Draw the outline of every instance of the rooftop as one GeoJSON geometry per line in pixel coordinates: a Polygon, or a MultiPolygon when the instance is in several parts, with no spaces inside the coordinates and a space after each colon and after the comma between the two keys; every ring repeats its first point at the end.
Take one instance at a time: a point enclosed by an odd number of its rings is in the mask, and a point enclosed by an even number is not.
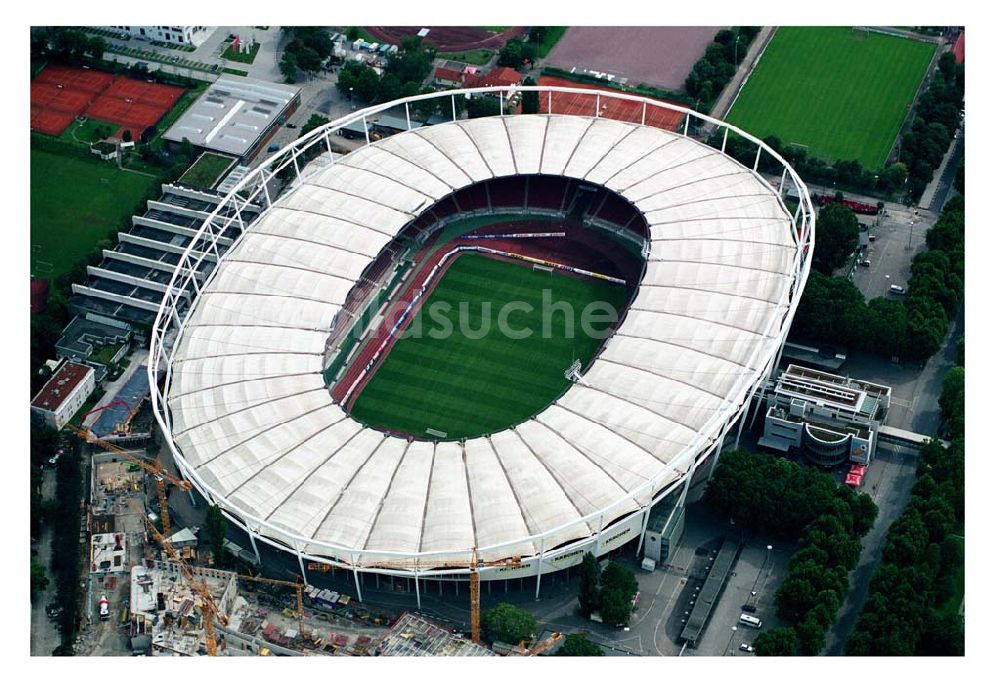
{"type": "Polygon", "coordinates": [[[164,139],[179,142],[186,138],[194,145],[237,156],[245,154],[301,90],[294,86],[278,84],[247,78],[222,76],[203,93],[201,97],[184,113],[164,135],[164,139]]]}
{"type": "Polygon", "coordinates": [[[53,412],[57,410],[75,389],[94,369],[87,366],[72,362],[66,361],[61,368],[56,371],[31,402],[31,406],[44,410],[53,412]]]}
{"type": "Polygon", "coordinates": [[[844,410],[872,419],[878,414],[880,404],[888,405],[891,388],[882,385],[861,381],[792,364],[781,375],[775,388],[776,394],[789,398],[799,399],[815,403],[828,408],[844,410]]]}

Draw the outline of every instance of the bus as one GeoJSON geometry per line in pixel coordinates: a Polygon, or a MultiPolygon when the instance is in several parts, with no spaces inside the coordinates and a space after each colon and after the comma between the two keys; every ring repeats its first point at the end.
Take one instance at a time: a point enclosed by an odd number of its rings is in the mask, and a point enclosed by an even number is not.
{"type": "Polygon", "coordinates": [[[741,614],[739,618],[739,623],[745,625],[756,628],[760,628],[762,624],[761,620],[754,616],[747,614],[741,614]]]}

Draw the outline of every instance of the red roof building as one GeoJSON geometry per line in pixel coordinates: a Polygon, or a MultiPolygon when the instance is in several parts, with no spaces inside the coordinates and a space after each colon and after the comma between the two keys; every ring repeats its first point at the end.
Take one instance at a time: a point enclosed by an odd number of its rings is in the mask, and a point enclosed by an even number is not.
{"type": "Polygon", "coordinates": [[[94,370],[89,366],[67,361],[56,371],[31,402],[32,412],[42,418],[46,424],[60,430],[76,413],[94,390],[96,383],[94,370]]]}
{"type": "Polygon", "coordinates": [[[434,75],[435,84],[444,85],[461,85],[464,79],[462,72],[446,68],[436,68],[434,75]]]}
{"type": "Polygon", "coordinates": [[[494,69],[484,76],[479,77],[477,82],[474,86],[486,87],[487,86],[496,86],[503,87],[520,84],[522,76],[518,71],[509,67],[500,67],[494,69]]]}

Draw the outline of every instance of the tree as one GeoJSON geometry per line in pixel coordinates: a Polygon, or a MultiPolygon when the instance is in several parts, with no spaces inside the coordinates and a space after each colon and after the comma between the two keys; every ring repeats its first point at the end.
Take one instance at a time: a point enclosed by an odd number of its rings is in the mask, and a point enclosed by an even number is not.
{"type": "Polygon", "coordinates": [[[882,177],[885,183],[891,192],[897,192],[902,188],[908,178],[909,172],[906,164],[902,162],[896,162],[886,169],[882,177]]]}
{"type": "Polygon", "coordinates": [[[101,36],[94,36],[87,39],[85,50],[85,54],[96,60],[101,60],[103,57],[106,50],[106,42],[101,36]]]}
{"type": "Polygon", "coordinates": [[[299,137],[303,137],[315,129],[324,125],[330,122],[329,118],[314,112],[302,127],[299,137]]]}
{"type": "Polygon", "coordinates": [[[46,569],[32,557],[30,567],[30,587],[32,599],[40,591],[45,589],[48,586],[49,580],[46,574],[46,569]]]}
{"type": "Polygon", "coordinates": [[[203,528],[206,542],[211,549],[215,562],[218,563],[224,559],[224,542],[227,529],[227,524],[226,519],[218,505],[212,504],[208,508],[203,528]]]}
{"type": "Polygon", "coordinates": [[[964,367],[954,367],[946,374],[942,384],[938,402],[941,410],[941,417],[943,432],[946,436],[953,437],[964,434],[964,367]]]}
{"type": "Polygon", "coordinates": [[[550,29],[545,26],[537,26],[529,28],[528,38],[532,43],[540,44],[544,41],[550,29]]]}
{"type": "Polygon", "coordinates": [[[508,644],[517,644],[521,641],[530,641],[536,633],[536,621],[531,613],[508,603],[500,603],[482,615],[482,626],[487,635],[494,641],[498,640],[508,644]]]}
{"type": "Polygon", "coordinates": [[[125,129],[122,134],[122,141],[126,143],[131,142],[133,139],[132,131],[129,129],[125,129]]]}
{"type": "Polygon", "coordinates": [[[524,43],[518,38],[513,38],[508,40],[504,46],[499,50],[497,62],[499,66],[503,66],[516,68],[522,64],[522,51],[524,43]]]}
{"type": "Polygon", "coordinates": [[[600,614],[603,622],[615,626],[628,624],[632,610],[631,598],[623,596],[620,591],[607,587],[602,587],[600,594],[600,614]]]}
{"type": "Polygon", "coordinates": [[[819,654],[823,647],[825,637],[826,629],[814,615],[810,612],[802,622],[797,625],[795,630],[797,635],[799,651],[802,655],[809,656],[814,656],[819,654]]]}
{"type": "Polygon", "coordinates": [[[602,588],[610,589],[619,593],[624,597],[628,598],[630,602],[638,590],[638,583],[634,574],[627,566],[615,561],[611,561],[605,568],[601,574],[601,584],[602,588]]]}
{"type": "Polygon", "coordinates": [[[603,622],[615,625],[627,624],[632,613],[632,600],[638,589],[638,583],[632,571],[620,563],[612,561],[605,568],[601,574],[600,611],[603,622]]]}
{"type": "Polygon", "coordinates": [[[766,630],[760,633],[753,644],[756,654],[760,656],[795,656],[798,651],[798,640],[794,629],[789,627],[780,627],[766,630]]]}
{"type": "Polygon", "coordinates": [[[868,302],[867,317],[868,331],[862,345],[866,350],[889,357],[900,356],[908,354],[907,335],[907,326],[908,320],[906,306],[890,299],[883,297],[877,297],[868,302]]]}
{"type": "Polygon", "coordinates": [[[588,639],[585,633],[576,633],[568,636],[561,647],[556,651],[554,655],[561,656],[603,656],[605,655],[601,647],[588,639]]]}
{"type": "Polygon", "coordinates": [[[499,115],[499,104],[495,96],[475,96],[467,101],[468,117],[469,119],[499,115]]]}
{"type": "Polygon", "coordinates": [[[580,566],[581,575],[579,599],[582,614],[588,618],[598,608],[600,599],[600,580],[601,572],[599,564],[593,554],[589,552],[583,556],[580,566]]]}
{"type": "MultiPolygon", "coordinates": [[[[539,93],[536,91],[523,91],[522,96],[521,114],[534,114],[539,112],[540,105],[539,100],[539,93]]],[[[525,79],[523,84],[527,86],[534,86],[538,83],[531,77],[525,79]]]]}
{"type": "Polygon", "coordinates": [[[850,254],[857,249],[859,236],[859,227],[856,215],[845,205],[834,202],[822,208],[816,221],[815,248],[812,266],[822,272],[830,274],[842,265],[850,254]]]}
{"type": "Polygon", "coordinates": [[[345,33],[347,40],[352,42],[356,40],[360,37],[360,30],[357,26],[348,27],[345,33]]]}

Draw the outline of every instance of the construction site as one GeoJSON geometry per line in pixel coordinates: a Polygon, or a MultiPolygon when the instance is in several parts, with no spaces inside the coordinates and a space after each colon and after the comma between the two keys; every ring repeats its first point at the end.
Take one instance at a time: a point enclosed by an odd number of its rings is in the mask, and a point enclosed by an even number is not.
{"type": "MultiPolygon", "coordinates": [[[[201,655],[458,656],[535,655],[552,647],[559,638],[553,635],[529,647],[497,645],[493,651],[479,642],[478,579],[470,588],[471,639],[443,623],[406,610],[402,614],[359,602],[346,594],[298,580],[282,580],[256,575],[254,558],[236,557],[240,571],[215,568],[209,547],[199,547],[200,526],[178,527],[169,508],[168,491],[190,492],[191,483],[173,474],[143,449],[125,449],[115,444],[113,435],[98,437],[91,428],[70,427],[92,449],[89,482],[90,507],[87,518],[90,579],[86,587],[87,614],[80,642],[81,653],[94,652],[99,646],[112,647],[138,655],[169,656],[201,655]]],[[[311,563],[308,570],[329,573],[330,565],[311,563]]]]}

